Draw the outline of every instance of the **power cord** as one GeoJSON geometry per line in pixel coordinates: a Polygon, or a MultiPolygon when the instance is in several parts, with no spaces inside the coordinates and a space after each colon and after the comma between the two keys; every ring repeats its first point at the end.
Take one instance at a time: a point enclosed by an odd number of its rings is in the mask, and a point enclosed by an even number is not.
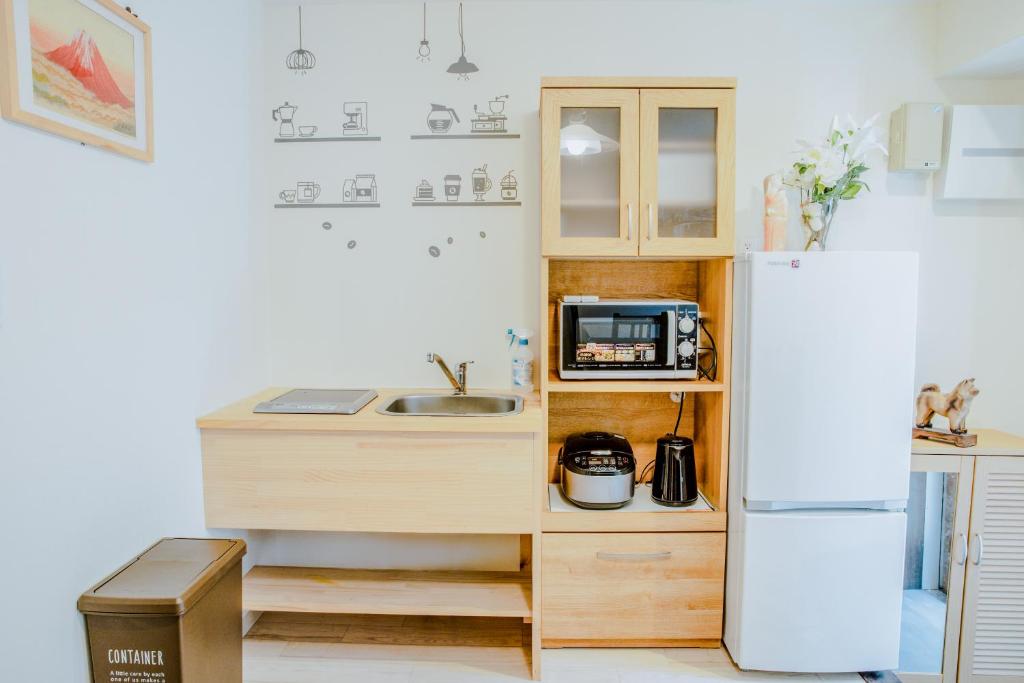
{"type": "Polygon", "coordinates": [[[712,357],[710,365],[706,367],[701,366],[698,361],[698,375],[710,381],[716,381],[717,375],[718,354],[717,347],[714,337],[708,330],[705,323],[705,319],[701,317],[699,322],[700,328],[710,341],[711,347],[710,351],[712,357]]]}
{"type": "MultiPolygon", "coordinates": [[[[678,410],[676,422],[673,431],[673,436],[677,436],[683,412],[686,394],[684,392],[680,392],[679,408],[678,410]]],[[[647,484],[646,479],[648,473],[655,463],[653,459],[644,467],[638,479],[636,480],[635,487],[647,484]]]]}

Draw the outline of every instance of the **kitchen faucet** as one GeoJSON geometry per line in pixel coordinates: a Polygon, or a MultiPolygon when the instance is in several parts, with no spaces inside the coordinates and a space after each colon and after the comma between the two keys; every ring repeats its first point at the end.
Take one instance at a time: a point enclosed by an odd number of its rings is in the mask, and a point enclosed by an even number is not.
{"type": "Polygon", "coordinates": [[[430,353],[426,356],[428,362],[437,364],[453,387],[455,395],[465,395],[467,392],[467,368],[473,361],[459,363],[457,367],[457,372],[454,376],[442,357],[434,353],[430,353]]]}

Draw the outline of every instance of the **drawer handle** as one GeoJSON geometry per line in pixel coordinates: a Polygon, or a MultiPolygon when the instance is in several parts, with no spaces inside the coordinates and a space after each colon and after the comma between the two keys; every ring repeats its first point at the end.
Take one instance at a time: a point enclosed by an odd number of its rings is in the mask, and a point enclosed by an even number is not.
{"type": "Polygon", "coordinates": [[[615,553],[598,551],[596,555],[597,560],[618,561],[639,561],[662,560],[670,559],[672,555],[672,551],[667,551],[647,553],[615,553]]]}

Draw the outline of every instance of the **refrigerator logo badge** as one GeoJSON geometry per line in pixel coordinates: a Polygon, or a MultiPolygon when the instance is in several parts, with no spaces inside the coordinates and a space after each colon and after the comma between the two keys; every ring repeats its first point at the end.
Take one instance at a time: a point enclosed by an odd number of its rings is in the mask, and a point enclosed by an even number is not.
{"type": "Polygon", "coordinates": [[[798,269],[800,266],[800,260],[798,259],[794,259],[790,261],[790,267],[793,269],[798,269]]]}

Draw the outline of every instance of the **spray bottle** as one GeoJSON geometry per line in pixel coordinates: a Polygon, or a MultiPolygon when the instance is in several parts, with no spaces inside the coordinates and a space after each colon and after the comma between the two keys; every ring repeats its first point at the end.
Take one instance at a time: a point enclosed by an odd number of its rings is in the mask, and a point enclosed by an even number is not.
{"type": "Polygon", "coordinates": [[[511,385],[514,392],[522,394],[530,394],[534,391],[533,376],[534,355],[529,346],[529,338],[533,336],[533,331],[525,328],[508,328],[507,333],[510,339],[511,359],[511,385]]]}

